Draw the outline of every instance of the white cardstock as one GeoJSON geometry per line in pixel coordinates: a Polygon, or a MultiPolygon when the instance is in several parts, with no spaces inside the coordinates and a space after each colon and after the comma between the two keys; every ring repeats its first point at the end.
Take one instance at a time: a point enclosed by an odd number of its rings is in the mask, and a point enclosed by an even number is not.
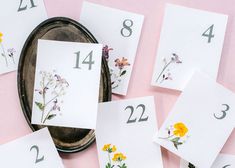
{"type": "Polygon", "coordinates": [[[38,45],[37,59],[34,88],[32,123],[35,124],[59,126],[82,128],[95,129],[98,106],[99,89],[101,69],[102,48],[101,44],[66,42],[57,41],[39,40],[38,45]]]}
{"type": "Polygon", "coordinates": [[[43,0],[7,0],[1,2],[1,13],[0,18],[1,22],[0,31],[0,74],[1,74],[13,71],[17,69],[17,67],[22,48],[28,36],[38,24],[47,19],[47,15],[43,0]]]}
{"type": "Polygon", "coordinates": [[[110,68],[112,87],[112,92],[118,94],[123,95],[127,95],[128,87],[135,58],[137,50],[139,40],[141,33],[142,25],[144,20],[144,16],[137,14],[107,7],[87,2],[84,2],[81,12],[80,18],[80,22],[91,31],[91,32],[100,43],[104,44],[103,48],[104,56],[108,62],[110,68]]]}
{"type": "Polygon", "coordinates": [[[8,143],[1,145],[0,146],[0,159],[2,167],[13,168],[19,167],[20,168],[50,168],[48,167],[55,168],[64,168],[62,161],[56,149],[52,139],[49,132],[47,128],[45,128],[25,136],[8,143]]]}
{"type": "MultiPolygon", "coordinates": [[[[233,155],[223,154],[219,154],[216,159],[212,166],[210,167],[213,168],[234,168],[235,166],[235,156],[233,155]]],[[[195,168],[197,167],[193,167],[193,165],[186,161],[181,159],[180,166],[180,168],[195,168]]]]}
{"type": "Polygon", "coordinates": [[[169,4],[166,6],[164,20],[162,26],[159,44],[158,46],[156,60],[152,78],[152,85],[170,89],[174,89],[182,91],[185,86],[190,79],[195,69],[200,70],[204,72],[216,80],[224,39],[228,16],[224,15],[200,10],[169,4]]]}
{"type": "Polygon", "coordinates": [[[129,167],[136,168],[152,168],[154,167],[159,168],[163,168],[161,152],[159,145],[152,142],[153,136],[157,128],[157,123],[155,110],[154,97],[146,97],[102,103],[99,104],[99,111],[98,111],[96,135],[97,145],[100,167],[125,168],[129,167]]]}
{"type": "Polygon", "coordinates": [[[205,74],[200,72],[196,72],[193,76],[178,99],[175,105],[159,131],[155,137],[154,141],[183,159],[188,161],[198,167],[205,168],[211,167],[214,161],[229,137],[234,127],[235,111],[235,95],[233,93],[214,81],[214,79],[209,77],[205,74]]]}

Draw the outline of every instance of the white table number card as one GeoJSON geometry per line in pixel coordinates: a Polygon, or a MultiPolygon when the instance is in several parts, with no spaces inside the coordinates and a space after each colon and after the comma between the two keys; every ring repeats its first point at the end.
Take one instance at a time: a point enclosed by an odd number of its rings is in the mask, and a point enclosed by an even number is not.
{"type": "Polygon", "coordinates": [[[227,22],[228,16],[220,14],[174,5],[168,4],[166,6],[164,19],[162,27],[160,39],[157,51],[155,66],[152,78],[152,85],[182,91],[186,84],[190,79],[195,69],[199,69],[216,79],[223,45],[227,22]]]}
{"type": "Polygon", "coordinates": [[[17,168],[15,167],[24,168],[62,168],[64,167],[61,159],[56,149],[52,139],[49,132],[47,128],[45,128],[25,136],[8,143],[1,145],[0,146],[0,158],[1,164],[3,167],[12,168],[17,168]]]}
{"type": "Polygon", "coordinates": [[[38,46],[36,68],[34,88],[32,119],[33,124],[49,125],[69,127],[82,128],[95,129],[98,106],[99,89],[101,68],[102,48],[102,44],[67,42],[43,40],[38,40],[38,46]]]}
{"type": "Polygon", "coordinates": [[[35,27],[43,21],[47,19],[47,15],[43,0],[6,0],[1,2],[1,13],[0,18],[1,22],[0,31],[0,74],[6,73],[17,69],[18,62],[21,50],[28,36],[32,31],[35,27]]]}
{"type": "Polygon", "coordinates": [[[103,49],[104,55],[107,61],[110,68],[112,85],[112,92],[118,94],[123,95],[127,94],[128,87],[134,62],[143,23],[144,17],[143,15],[136,14],[124,11],[103,6],[87,2],[83,2],[83,6],[81,12],[80,18],[80,22],[90,30],[100,43],[104,44],[103,49]]]}
{"type": "Polygon", "coordinates": [[[235,111],[235,94],[225,88],[221,85],[215,82],[214,79],[209,77],[203,73],[199,72],[196,72],[185,88],[182,94],[181,94],[171,112],[154,138],[154,141],[183,159],[188,161],[197,167],[206,168],[211,167],[214,161],[230,135],[234,127],[235,111]]]}
{"type": "MultiPolygon", "coordinates": [[[[235,166],[235,156],[233,155],[223,154],[219,154],[216,159],[211,168],[234,168],[235,166]]],[[[196,167],[190,163],[182,159],[181,158],[180,167],[181,168],[198,168],[196,167]]]]}
{"type": "Polygon", "coordinates": [[[111,168],[152,168],[154,167],[159,168],[163,168],[161,152],[159,145],[152,142],[153,136],[155,131],[157,131],[157,123],[155,111],[154,97],[142,97],[138,98],[125,100],[114,101],[105,103],[99,103],[99,109],[97,117],[97,124],[96,135],[97,145],[100,167],[111,168]]]}

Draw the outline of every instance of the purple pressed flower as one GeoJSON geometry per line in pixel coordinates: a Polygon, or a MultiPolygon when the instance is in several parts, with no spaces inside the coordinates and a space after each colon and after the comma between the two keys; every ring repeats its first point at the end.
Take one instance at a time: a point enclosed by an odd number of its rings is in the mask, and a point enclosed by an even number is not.
{"type": "Polygon", "coordinates": [[[55,88],[60,84],[66,84],[67,88],[69,85],[69,84],[64,78],[60,78],[62,77],[56,74],[53,76],[56,77],[56,81],[57,83],[55,87],[55,88]]]}
{"type": "Polygon", "coordinates": [[[112,50],[113,50],[113,48],[109,48],[108,45],[105,45],[102,50],[103,51],[103,55],[107,61],[109,58],[109,51],[112,50]]]}
{"type": "Polygon", "coordinates": [[[182,61],[180,61],[179,56],[177,54],[173,53],[172,55],[173,55],[171,58],[172,61],[176,63],[182,63],[182,61]]]}
{"type": "Polygon", "coordinates": [[[8,54],[9,57],[13,57],[14,53],[16,52],[14,48],[11,48],[7,50],[8,54]]]}

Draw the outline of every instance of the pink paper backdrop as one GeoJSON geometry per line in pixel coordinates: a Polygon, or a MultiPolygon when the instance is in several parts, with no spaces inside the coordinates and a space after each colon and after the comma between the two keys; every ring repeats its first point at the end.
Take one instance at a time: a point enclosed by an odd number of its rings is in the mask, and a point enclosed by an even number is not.
{"type": "MultiPolygon", "coordinates": [[[[165,3],[171,3],[222,13],[228,14],[229,18],[223,51],[217,81],[225,86],[235,92],[235,69],[234,65],[235,59],[235,36],[234,32],[235,28],[234,22],[235,10],[234,0],[179,0],[144,0],[140,1],[134,0],[127,0],[123,1],[113,0],[91,0],[89,1],[109,6],[142,14],[145,15],[145,19],[140,40],[138,51],[130,84],[128,94],[126,97],[122,97],[114,96],[114,99],[121,99],[142,96],[154,95],[155,97],[157,114],[159,125],[160,126],[164,120],[180,94],[180,92],[151,87],[150,84],[153,68],[153,63],[155,59],[155,54],[157,49],[164,10],[165,3]]],[[[17,91],[17,87],[16,72],[13,72],[0,76],[0,144],[4,143],[27,134],[31,132],[24,118],[19,102],[17,91]]],[[[96,145],[94,144],[83,152],[72,154],[61,154],[66,168],[99,168],[96,145]]],[[[70,17],[74,19],[78,19],[80,14],[82,0],[44,0],[48,13],[49,17],[58,16],[63,16],[70,17]]],[[[164,164],[166,168],[179,168],[179,158],[162,148],[164,164]]],[[[222,153],[235,154],[235,133],[233,133],[222,150],[222,153]]],[[[209,61],[207,66],[210,66],[209,61]]],[[[209,133],[208,134],[208,138],[210,138],[209,133]]]]}

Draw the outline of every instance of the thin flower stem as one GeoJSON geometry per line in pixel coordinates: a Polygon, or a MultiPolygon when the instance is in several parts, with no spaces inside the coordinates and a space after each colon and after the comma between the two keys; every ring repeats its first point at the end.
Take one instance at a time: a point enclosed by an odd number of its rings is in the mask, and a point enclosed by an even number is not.
{"type": "Polygon", "coordinates": [[[12,58],[14,65],[15,63],[14,56],[12,54],[12,58]]]}
{"type": "Polygon", "coordinates": [[[5,60],[7,68],[8,67],[8,63],[5,51],[3,44],[1,42],[1,46],[5,60]]]}
{"type": "Polygon", "coordinates": [[[159,137],[157,138],[166,140],[167,138],[167,140],[175,135],[170,135],[172,136],[164,137],[159,137]]]}
{"type": "Polygon", "coordinates": [[[51,112],[52,111],[54,110],[52,108],[47,114],[43,121],[43,123],[45,123],[51,112]]]}
{"type": "Polygon", "coordinates": [[[42,83],[42,89],[43,103],[43,108],[42,112],[41,121],[43,124],[43,120],[45,109],[45,94],[44,90],[45,86],[44,88],[45,82],[45,76],[43,76],[42,83]]]}
{"type": "Polygon", "coordinates": [[[171,61],[169,61],[164,67],[159,75],[156,80],[157,83],[159,79],[168,66],[173,62],[171,61]]]}
{"type": "Polygon", "coordinates": [[[110,154],[109,152],[108,155],[110,165],[111,165],[111,161],[110,154]]]}

